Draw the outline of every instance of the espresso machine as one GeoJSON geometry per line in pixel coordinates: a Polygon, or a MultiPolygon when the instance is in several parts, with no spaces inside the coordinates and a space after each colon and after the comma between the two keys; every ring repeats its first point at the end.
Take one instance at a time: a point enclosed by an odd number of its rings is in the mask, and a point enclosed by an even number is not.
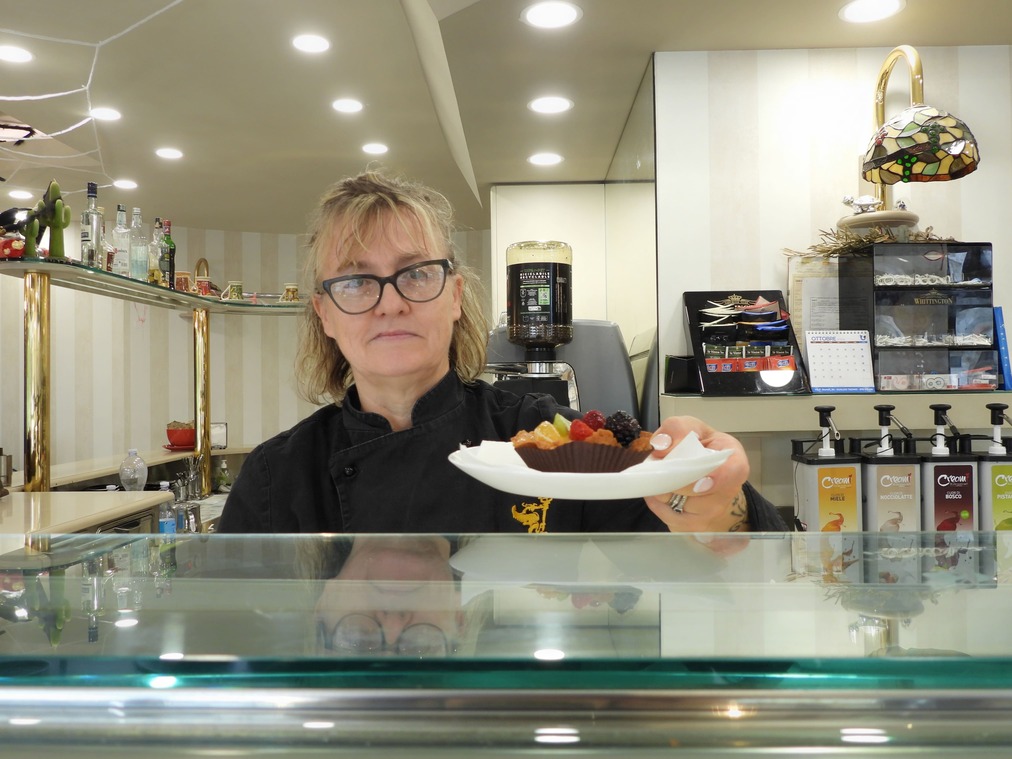
{"type": "Polygon", "coordinates": [[[487,368],[494,384],[517,393],[544,393],[552,395],[559,403],[583,411],[595,408],[607,413],[625,409],[637,417],[639,409],[631,363],[618,325],[609,321],[572,319],[572,250],[567,243],[555,241],[528,241],[512,244],[507,249],[507,323],[493,330],[489,340],[487,368]]]}

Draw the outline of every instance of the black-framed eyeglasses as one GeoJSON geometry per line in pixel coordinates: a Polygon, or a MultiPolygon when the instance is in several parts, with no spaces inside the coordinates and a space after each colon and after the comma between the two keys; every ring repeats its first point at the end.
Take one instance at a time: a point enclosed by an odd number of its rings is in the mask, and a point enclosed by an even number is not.
{"type": "Polygon", "coordinates": [[[453,263],[446,259],[424,261],[410,265],[386,277],[368,274],[354,274],[323,280],[320,286],[342,312],[354,315],[361,314],[375,308],[381,299],[384,286],[390,283],[400,296],[411,302],[420,303],[431,301],[438,297],[444,290],[448,272],[453,272],[453,263]]]}
{"type": "Polygon", "coordinates": [[[370,656],[391,653],[401,656],[419,658],[447,656],[453,651],[444,631],[435,625],[427,623],[414,623],[404,627],[393,646],[388,645],[381,624],[374,618],[364,613],[353,613],[340,618],[332,632],[328,633],[323,622],[318,622],[318,635],[324,649],[346,656],[370,656]]]}

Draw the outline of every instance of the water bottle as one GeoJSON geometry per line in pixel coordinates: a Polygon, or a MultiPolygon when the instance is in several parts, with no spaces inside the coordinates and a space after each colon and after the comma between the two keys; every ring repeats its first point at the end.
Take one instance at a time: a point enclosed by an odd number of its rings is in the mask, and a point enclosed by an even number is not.
{"type": "MultiPolygon", "coordinates": [[[[161,534],[175,534],[177,530],[177,523],[175,503],[174,500],[161,503],[159,506],[159,515],[158,532],[161,534]]],[[[169,491],[169,481],[160,481],[160,491],[165,492],[169,491]]]]}
{"type": "Polygon", "coordinates": [[[120,481],[125,491],[143,491],[147,478],[147,466],[143,459],[137,454],[137,449],[130,448],[127,456],[121,464],[119,470],[120,481]]]}

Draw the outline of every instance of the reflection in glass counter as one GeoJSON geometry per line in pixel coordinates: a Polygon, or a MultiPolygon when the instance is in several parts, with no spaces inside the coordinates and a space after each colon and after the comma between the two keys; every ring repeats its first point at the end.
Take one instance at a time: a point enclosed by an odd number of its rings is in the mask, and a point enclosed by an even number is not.
{"type": "Polygon", "coordinates": [[[928,651],[945,655],[1009,657],[1012,650],[1004,633],[1012,623],[1007,575],[1012,544],[1004,533],[842,533],[833,537],[839,550],[827,552],[823,534],[720,536],[501,536],[176,536],[172,542],[157,536],[58,537],[49,556],[8,554],[4,557],[0,633],[0,660],[10,664],[27,656],[38,669],[17,679],[24,683],[57,675],[57,662],[71,657],[98,679],[156,675],[172,663],[174,674],[187,673],[187,663],[222,662],[222,675],[256,672],[256,661],[372,660],[441,657],[535,663],[549,657],[573,662],[684,661],[695,659],[801,660],[903,655],[928,651]],[[874,646],[851,638],[855,631],[877,630],[874,646]]]}

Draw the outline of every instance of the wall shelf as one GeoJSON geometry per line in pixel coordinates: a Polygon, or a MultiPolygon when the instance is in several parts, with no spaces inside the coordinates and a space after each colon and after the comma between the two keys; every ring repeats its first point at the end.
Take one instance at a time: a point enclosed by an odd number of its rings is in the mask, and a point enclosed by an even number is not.
{"type": "Polygon", "coordinates": [[[52,285],[87,293],[153,306],[184,311],[202,309],[215,314],[231,314],[293,316],[301,312],[306,302],[268,304],[248,302],[222,301],[216,297],[208,297],[174,290],[87,267],[72,259],[58,261],[46,258],[22,258],[18,259],[0,259],[0,274],[23,277],[30,273],[48,274],[52,285]]]}
{"type": "Polygon", "coordinates": [[[933,393],[816,394],[802,396],[703,397],[698,395],[680,395],[662,394],[660,400],[660,417],[687,415],[698,417],[721,431],[737,434],[813,432],[817,427],[817,416],[813,407],[820,405],[835,406],[833,418],[841,432],[877,429],[877,418],[873,406],[883,404],[895,405],[895,414],[904,425],[913,430],[932,429],[933,419],[929,404],[946,403],[952,406],[950,415],[954,423],[962,429],[973,430],[990,429],[987,404],[997,402],[1012,405],[1012,392],[996,391],[960,391],[933,393]]]}
{"type": "MultiPolygon", "coordinates": [[[[200,459],[201,494],[206,495],[211,491],[211,467],[209,381],[210,313],[226,314],[290,316],[301,313],[305,302],[267,304],[228,301],[176,291],[87,267],[72,259],[17,258],[0,260],[0,274],[21,277],[24,281],[24,325],[25,458],[21,487],[28,492],[50,491],[54,485],[50,445],[50,391],[51,317],[50,288],[54,286],[126,301],[191,313],[193,323],[195,455],[208,453],[200,459]]],[[[66,466],[78,476],[89,467],[73,463],[66,466]]]]}

